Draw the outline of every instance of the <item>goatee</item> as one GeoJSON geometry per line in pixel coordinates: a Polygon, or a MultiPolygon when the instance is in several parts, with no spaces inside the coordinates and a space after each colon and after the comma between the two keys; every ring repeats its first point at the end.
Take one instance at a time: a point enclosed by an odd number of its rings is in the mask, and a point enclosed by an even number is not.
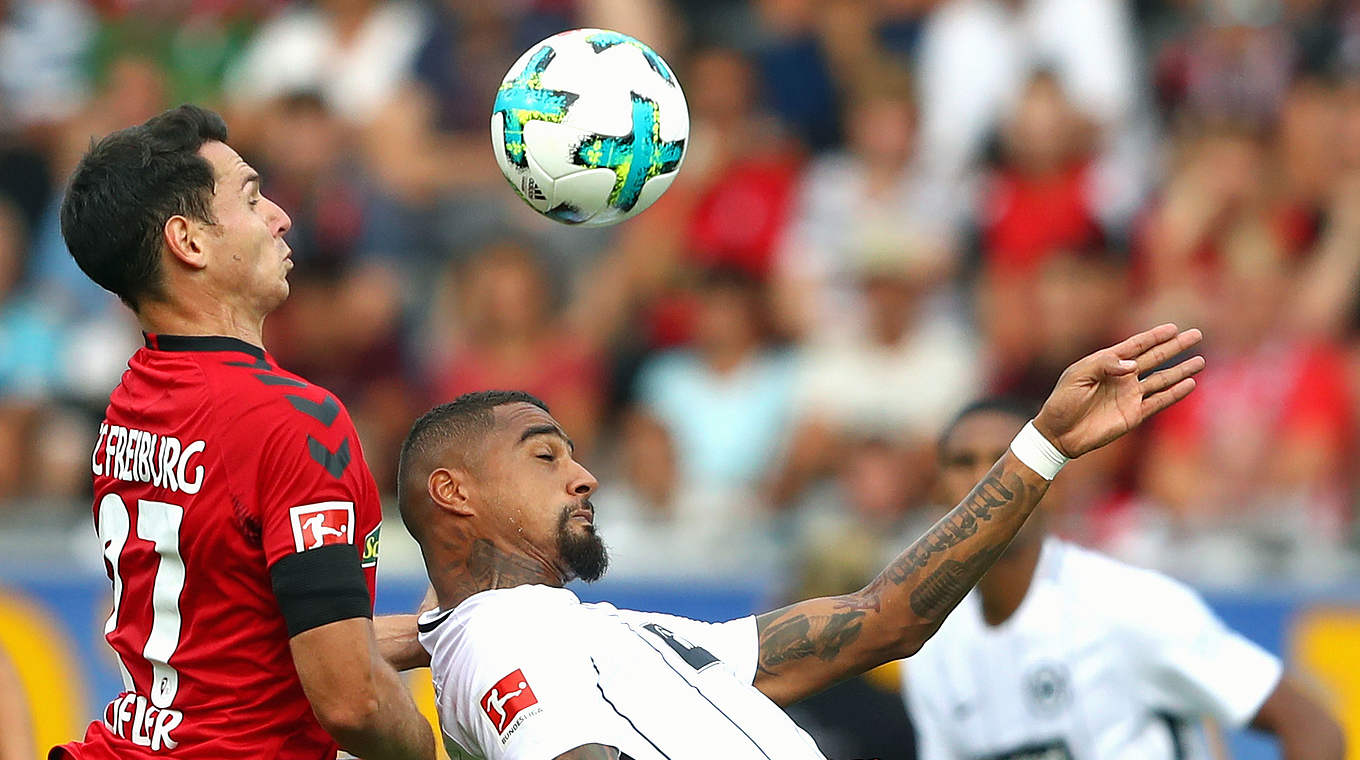
{"type": "Polygon", "coordinates": [[[579,533],[569,528],[572,514],[583,505],[589,508],[594,513],[594,506],[587,500],[581,504],[572,505],[564,509],[559,520],[558,541],[559,554],[574,578],[578,578],[587,582],[592,582],[601,578],[608,566],[608,552],[594,525],[587,523],[579,533]]]}

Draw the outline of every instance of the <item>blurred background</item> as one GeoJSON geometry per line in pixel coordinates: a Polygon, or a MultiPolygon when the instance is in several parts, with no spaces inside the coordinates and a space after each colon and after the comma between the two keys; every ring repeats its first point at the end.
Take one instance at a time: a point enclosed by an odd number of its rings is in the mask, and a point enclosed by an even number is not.
{"type": "MultiPolygon", "coordinates": [[[[99,639],[109,591],[91,521],[89,456],[104,406],[140,336],[131,314],[77,271],[59,234],[56,211],[65,180],[91,139],[188,100],[222,111],[237,149],[264,174],[264,191],[293,217],[292,297],[267,323],[266,345],[282,365],[330,389],[349,406],[379,486],[392,493],[397,449],[412,419],[429,406],[473,389],[522,388],[543,398],[576,441],[578,456],[601,479],[597,518],[615,559],[608,581],[582,595],[712,619],[739,615],[805,594],[855,589],[941,513],[933,484],[935,436],[959,407],[985,393],[1041,400],[1067,363],[1130,332],[1165,320],[1204,327],[1209,364],[1196,395],[1135,435],[1071,465],[1042,505],[1059,534],[1196,584],[1227,620],[1316,680],[1360,744],[1360,440],[1360,4],[1351,0],[497,0],[0,0],[0,647],[8,650],[41,743],[71,738],[117,690],[111,656],[99,639]],[[548,34],[582,25],[618,29],[652,44],[681,75],[693,121],[688,157],[675,185],[650,211],[614,229],[576,230],[540,218],[507,189],[490,152],[488,119],[497,83],[519,53],[548,34]]],[[[412,608],[424,585],[422,563],[389,503],[379,609],[412,608]]],[[[1260,756],[1264,748],[1233,739],[1233,753],[1260,756]]]]}

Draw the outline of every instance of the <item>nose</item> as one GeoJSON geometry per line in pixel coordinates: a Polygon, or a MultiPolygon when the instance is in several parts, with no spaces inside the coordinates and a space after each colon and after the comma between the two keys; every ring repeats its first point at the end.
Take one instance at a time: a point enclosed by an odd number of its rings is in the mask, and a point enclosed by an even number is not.
{"type": "Polygon", "coordinates": [[[276,230],[275,236],[281,236],[286,233],[291,229],[292,223],[291,219],[285,211],[271,200],[265,199],[272,207],[276,215],[274,226],[276,230]]]}
{"type": "Polygon", "coordinates": [[[574,495],[580,497],[588,497],[598,486],[598,482],[594,476],[581,464],[573,460],[576,471],[568,486],[569,491],[574,495]]]}

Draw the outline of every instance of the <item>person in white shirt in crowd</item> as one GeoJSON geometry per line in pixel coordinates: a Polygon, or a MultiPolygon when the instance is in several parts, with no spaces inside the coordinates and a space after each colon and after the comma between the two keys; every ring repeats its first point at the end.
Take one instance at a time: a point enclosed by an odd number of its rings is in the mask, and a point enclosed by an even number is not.
{"type": "Polygon", "coordinates": [[[851,330],[813,339],[797,352],[791,391],[793,433],[769,491],[775,505],[788,505],[811,483],[836,467],[849,449],[849,438],[870,436],[883,440],[909,455],[903,463],[914,481],[930,477],[930,454],[938,433],[948,421],[948,413],[976,395],[982,379],[981,353],[956,310],[940,301],[942,291],[930,270],[909,248],[890,248],[860,250],[847,266],[854,272],[862,312],[851,330]]]}
{"type": "Polygon", "coordinates": [[[924,27],[915,69],[920,95],[921,123],[921,154],[927,161],[926,171],[936,181],[948,184],[968,179],[982,158],[989,140],[1025,89],[1024,85],[1036,71],[1051,71],[1079,112],[1099,130],[1097,166],[1093,186],[1096,205],[1105,224],[1122,225],[1137,211],[1148,183],[1155,145],[1149,111],[1141,100],[1136,42],[1131,4],[1115,0],[946,0],[930,13],[924,27]]]}
{"type": "Polygon", "coordinates": [[[318,92],[329,108],[351,124],[362,125],[377,117],[406,81],[415,56],[428,33],[430,18],[421,5],[409,0],[324,0],[287,7],[262,27],[240,61],[228,72],[226,86],[227,99],[236,106],[254,107],[272,99],[302,92],[318,92]]]}
{"type": "Polygon", "coordinates": [[[815,760],[824,758],[813,741],[780,709],[838,681],[918,650],[1013,537],[1067,459],[1105,445],[1190,393],[1204,360],[1195,356],[1165,370],[1152,371],[1200,340],[1200,332],[1165,324],[1079,360],[1065,371],[1044,407],[967,498],[859,592],[799,602],[774,612],[716,624],[583,603],[563,585],[571,579],[596,580],[606,570],[607,554],[593,523],[596,480],[573,456],[571,441],[540,401],[519,391],[481,391],[434,408],[415,422],[400,454],[398,502],[405,525],[420,544],[438,605],[418,618],[419,641],[429,653],[445,747],[454,758],[537,760],[709,760],[815,760]]]}
{"type": "MultiPolygon", "coordinates": [[[[962,760],[966,758],[1072,760],[1122,757],[1177,759],[1209,757],[1201,727],[1206,719],[1229,729],[1249,727],[1277,736],[1286,760],[1342,760],[1345,744],[1338,724],[1292,675],[1284,674],[1279,659],[1223,624],[1192,589],[1162,574],[1127,565],[1046,534],[1042,511],[1036,511],[978,584],[904,669],[904,693],[917,735],[919,760],[962,760]]],[[[946,499],[964,495],[1029,418],[1029,409],[1012,400],[988,399],[966,407],[940,438],[941,494],[946,499]]]]}

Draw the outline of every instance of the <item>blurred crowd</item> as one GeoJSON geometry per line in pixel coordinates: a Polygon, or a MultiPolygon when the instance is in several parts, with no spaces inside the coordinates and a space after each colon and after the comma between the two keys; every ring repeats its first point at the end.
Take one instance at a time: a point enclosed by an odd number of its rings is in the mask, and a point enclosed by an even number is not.
{"type": "Polygon", "coordinates": [[[1067,363],[1134,330],[1167,320],[1205,328],[1208,365],[1196,394],[1139,433],[1071,465],[1043,504],[1058,532],[1127,559],[1206,583],[1241,584],[1274,577],[1327,584],[1356,567],[1360,376],[1360,4],[1351,0],[496,0],[0,0],[0,514],[5,523],[68,525],[88,520],[89,453],[103,405],[140,337],[130,313],[80,275],[63,246],[56,215],[64,181],[91,139],[188,100],[222,111],[234,145],[264,175],[264,191],[293,217],[292,298],[267,322],[267,346],[281,364],[334,391],[350,407],[379,486],[392,490],[397,449],[412,419],[430,405],[478,388],[521,388],[545,399],[601,482],[596,512],[621,576],[748,575],[787,569],[856,584],[942,513],[934,484],[936,436],[958,408],[984,394],[1041,400],[1067,363]],[[488,119],[497,83],[522,51],[550,33],[577,26],[611,27],[648,41],[676,68],[688,98],[693,127],[685,166],[669,193],[639,218],[603,231],[568,228],[536,216],[503,183],[490,152],[488,119]]]}

